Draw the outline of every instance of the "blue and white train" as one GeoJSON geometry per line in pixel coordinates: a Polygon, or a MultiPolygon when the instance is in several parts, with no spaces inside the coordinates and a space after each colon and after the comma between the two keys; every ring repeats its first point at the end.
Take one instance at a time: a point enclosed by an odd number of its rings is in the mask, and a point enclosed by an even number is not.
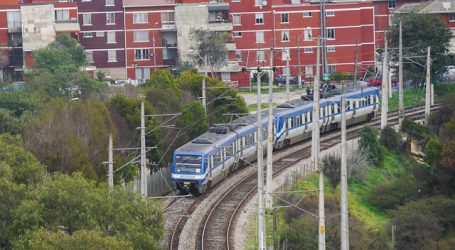
{"type": "MultiPolygon", "coordinates": [[[[174,151],[172,169],[172,180],[180,192],[184,194],[189,193],[198,196],[240,167],[256,159],[257,141],[256,115],[249,115],[237,119],[227,124],[216,124],[205,133],[174,151]]],[[[313,122],[313,117],[311,96],[302,96],[302,100],[296,100],[281,104],[273,110],[274,150],[293,144],[311,137],[313,122]]],[[[380,93],[378,87],[363,87],[359,89],[349,89],[345,91],[347,103],[346,108],[347,126],[372,119],[379,108],[380,93]]],[[[331,90],[328,94],[322,97],[320,103],[320,129],[322,133],[339,128],[341,121],[341,96],[339,90],[331,90]]],[[[261,138],[265,152],[267,141],[267,111],[263,111],[262,126],[263,130],[261,138]]]]}

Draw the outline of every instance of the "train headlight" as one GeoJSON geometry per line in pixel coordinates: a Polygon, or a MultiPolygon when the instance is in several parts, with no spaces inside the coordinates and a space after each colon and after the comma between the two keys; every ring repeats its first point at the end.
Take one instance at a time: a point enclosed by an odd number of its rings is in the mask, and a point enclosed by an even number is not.
{"type": "Polygon", "coordinates": [[[195,179],[203,179],[204,177],[204,175],[197,175],[196,174],[195,179]]]}
{"type": "Polygon", "coordinates": [[[172,178],[176,178],[177,179],[181,178],[181,175],[179,174],[172,174],[172,178]]]}

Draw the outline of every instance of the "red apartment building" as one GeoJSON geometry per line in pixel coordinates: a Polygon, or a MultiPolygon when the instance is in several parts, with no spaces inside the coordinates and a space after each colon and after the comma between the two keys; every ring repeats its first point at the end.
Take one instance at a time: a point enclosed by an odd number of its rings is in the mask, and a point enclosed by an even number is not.
{"type": "Polygon", "coordinates": [[[116,79],[127,79],[125,67],[125,28],[123,2],[122,0],[77,0],[80,30],[79,41],[85,48],[88,66],[92,66],[90,70],[100,71],[104,73],[107,78],[116,79]]]}
{"type": "Polygon", "coordinates": [[[23,75],[23,69],[32,65],[32,55],[33,51],[46,46],[55,39],[56,33],[65,32],[70,34],[76,38],[79,31],[79,26],[77,20],[77,4],[71,0],[61,1],[63,0],[3,0],[0,4],[0,52],[8,57],[8,59],[2,73],[2,77],[6,75],[10,80],[21,80],[23,75]]]}
{"type": "Polygon", "coordinates": [[[177,34],[175,22],[175,2],[171,0],[159,0],[155,1],[139,0],[123,0],[125,24],[126,37],[125,35],[126,46],[125,50],[127,78],[143,81],[150,78],[151,73],[157,69],[167,68],[175,66],[177,62],[177,34]]]}
{"type": "MultiPolygon", "coordinates": [[[[316,43],[314,39],[320,36],[320,9],[319,0],[199,0],[3,0],[0,4],[0,52],[7,55],[8,61],[4,71],[15,78],[19,79],[24,65],[32,65],[31,52],[46,45],[53,40],[57,32],[68,32],[77,38],[86,49],[88,63],[112,78],[117,80],[130,79],[141,81],[148,79],[155,69],[167,68],[174,69],[178,62],[191,61],[195,56],[191,49],[194,42],[191,38],[191,32],[195,29],[204,29],[220,32],[226,32],[233,38],[225,42],[228,49],[227,65],[217,70],[217,77],[233,85],[245,86],[249,85],[250,75],[242,72],[240,68],[245,67],[253,71],[257,66],[270,66],[270,52],[273,47],[273,65],[278,68],[277,74],[287,74],[289,62],[289,75],[311,78],[315,72],[316,52],[316,43]],[[24,64],[23,55],[26,59],[24,64]]],[[[327,37],[327,72],[354,72],[354,55],[357,47],[358,73],[363,72],[369,67],[375,64],[375,48],[383,46],[384,32],[390,26],[392,12],[402,6],[422,4],[420,0],[372,0],[368,1],[348,0],[327,0],[325,8],[327,37]]],[[[455,8],[440,0],[430,1],[429,9],[447,19],[449,26],[453,27],[455,23],[455,8]]]]}

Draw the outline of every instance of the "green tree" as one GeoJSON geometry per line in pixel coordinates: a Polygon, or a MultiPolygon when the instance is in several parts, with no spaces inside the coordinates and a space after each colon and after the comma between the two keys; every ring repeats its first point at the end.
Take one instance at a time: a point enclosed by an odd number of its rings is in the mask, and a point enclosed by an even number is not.
{"type": "Polygon", "coordinates": [[[100,178],[105,179],[106,173],[106,167],[101,163],[107,159],[107,145],[108,137],[110,130],[115,135],[116,131],[110,119],[109,113],[104,103],[92,98],[70,102],[65,99],[56,99],[50,101],[47,108],[37,116],[33,120],[28,126],[25,132],[25,141],[28,149],[36,155],[48,168],[50,172],[60,171],[66,173],[70,173],[78,171],[82,171],[87,177],[95,179],[100,178]]]}
{"type": "Polygon", "coordinates": [[[83,47],[79,45],[75,39],[66,34],[59,34],[54,41],[46,47],[35,51],[33,55],[34,63],[32,72],[26,76],[27,85],[30,89],[38,91],[48,96],[77,95],[86,95],[101,88],[103,85],[79,69],[86,64],[86,60],[83,47]]]}
{"type": "Polygon", "coordinates": [[[193,48],[195,51],[193,58],[197,65],[204,68],[205,62],[211,70],[213,76],[213,72],[223,66],[227,65],[227,53],[228,51],[225,44],[228,34],[226,33],[220,34],[216,33],[218,32],[198,29],[192,33],[192,38],[196,44],[193,48]],[[207,57],[207,62],[204,61],[207,57]]]}
{"type": "MultiPolygon", "coordinates": [[[[129,98],[123,95],[118,94],[109,100],[109,105],[111,108],[111,117],[114,117],[113,121],[118,129],[118,140],[121,146],[127,147],[140,139],[140,133],[136,128],[140,126],[141,104],[144,101],[144,110],[146,115],[151,115],[155,113],[151,103],[139,98],[129,98]],[[123,126],[126,122],[127,127],[123,126]]],[[[146,118],[146,123],[146,144],[152,146],[157,145],[163,138],[162,130],[158,128],[160,122],[155,119],[146,118]]],[[[148,158],[156,162],[161,158],[161,150],[158,148],[147,153],[148,158]]],[[[125,174],[131,170],[130,168],[126,168],[123,173],[125,174]]]]}
{"type": "MultiPolygon", "coordinates": [[[[95,244],[105,244],[110,238],[101,238],[96,235],[91,240],[86,231],[97,231],[104,237],[115,237],[118,241],[113,243],[125,242],[135,249],[158,249],[158,243],[163,234],[163,216],[160,208],[143,199],[137,194],[116,187],[112,192],[108,194],[106,185],[98,186],[95,182],[86,180],[79,172],[70,176],[62,174],[57,174],[33,191],[19,206],[15,211],[12,229],[13,240],[26,249],[28,241],[21,241],[25,236],[40,229],[52,232],[64,232],[68,241],[73,242],[77,239],[86,239],[91,241],[95,244]]],[[[63,244],[66,239],[63,237],[63,244]]],[[[50,235],[51,238],[56,235],[50,235]]]]}
{"type": "Polygon", "coordinates": [[[76,250],[87,250],[110,249],[114,250],[133,249],[130,242],[123,241],[111,236],[104,236],[96,231],[92,231],[80,230],[71,235],[65,233],[61,231],[54,232],[41,229],[39,229],[32,232],[28,233],[22,238],[15,242],[14,249],[33,250],[55,250],[59,249],[76,250]]]}
{"type": "MultiPolygon", "coordinates": [[[[439,74],[444,73],[448,58],[447,51],[448,53],[449,43],[452,35],[450,30],[439,15],[427,14],[417,14],[413,13],[402,16],[396,16],[394,25],[391,26],[389,37],[393,46],[397,49],[399,41],[399,20],[402,20],[403,43],[403,47],[406,48],[405,56],[410,57],[414,57],[413,60],[422,65],[426,64],[426,58],[422,58],[419,56],[425,56],[427,51],[427,47],[431,46],[431,56],[432,60],[431,69],[431,77],[436,78],[439,74]]],[[[412,79],[415,84],[421,83],[423,69],[420,65],[413,63],[407,63],[403,65],[405,79],[412,79]]]]}
{"type": "Polygon", "coordinates": [[[185,128],[184,134],[186,138],[182,140],[186,142],[198,136],[207,131],[208,127],[208,123],[204,108],[200,101],[193,101],[185,106],[183,110],[181,115],[176,122],[176,126],[182,129],[185,128]]]}
{"type": "Polygon", "coordinates": [[[11,241],[12,236],[10,228],[14,220],[14,212],[24,198],[28,193],[27,191],[44,181],[45,169],[32,154],[28,152],[24,149],[22,141],[19,136],[13,136],[6,134],[0,135],[0,221],[3,221],[0,224],[0,248],[11,249],[11,241]]]}
{"type": "Polygon", "coordinates": [[[371,127],[367,126],[367,127],[363,128],[361,132],[361,138],[359,142],[359,146],[366,149],[368,153],[368,160],[374,165],[379,166],[383,164],[385,156],[385,152],[383,147],[382,146],[379,142],[378,138],[378,134],[377,130],[371,127]]]}

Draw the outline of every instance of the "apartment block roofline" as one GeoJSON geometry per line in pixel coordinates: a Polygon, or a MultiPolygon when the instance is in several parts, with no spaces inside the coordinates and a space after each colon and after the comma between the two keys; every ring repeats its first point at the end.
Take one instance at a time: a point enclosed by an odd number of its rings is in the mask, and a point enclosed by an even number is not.
{"type": "Polygon", "coordinates": [[[176,5],[176,1],[174,0],[154,0],[153,2],[149,0],[123,0],[123,6],[126,7],[147,7],[166,6],[174,6],[176,5]]]}
{"type": "Polygon", "coordinates": [[[454,13],[455,11],[455,2],[451,1],[437,0],[433,0],[435,1],[431,1],[419,3],[411,3],[405,4],[396,10],[395,13],[403,14],[412,13],[428,14],[447,13],[454,13]]]}

